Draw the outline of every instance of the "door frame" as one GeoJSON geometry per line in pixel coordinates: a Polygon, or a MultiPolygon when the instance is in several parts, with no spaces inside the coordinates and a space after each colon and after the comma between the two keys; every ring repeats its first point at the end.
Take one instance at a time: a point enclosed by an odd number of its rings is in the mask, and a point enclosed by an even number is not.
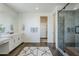
{"type": "MultiPolygon", "coordinates": [[[[41,18],[44,17],[46,18],[46,23],[47,25],[46,28],[47,26],[46,31],[46,38],[44,38],[40,36],[40,39],[48,39],[48,16],[40,16],[40,26],[41,24],[41,18]]],[[[41,30],[41,25],[40,28],[41,30]]],[[[41,32],[41,31],[40,30],[40,32],[41,32]]],[[[40,35],[41,35],[41,34],[40,33],[40,35]]]]}

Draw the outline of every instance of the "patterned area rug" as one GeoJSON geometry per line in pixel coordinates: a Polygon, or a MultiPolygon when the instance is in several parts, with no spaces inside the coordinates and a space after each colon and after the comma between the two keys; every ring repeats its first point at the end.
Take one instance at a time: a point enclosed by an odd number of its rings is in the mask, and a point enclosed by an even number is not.
{"type": "Polygon", "coordinates": [[[20,53],[18,56],[52,56],[52,54],[49,48],[47,47],[25,47],[20,53]]]}

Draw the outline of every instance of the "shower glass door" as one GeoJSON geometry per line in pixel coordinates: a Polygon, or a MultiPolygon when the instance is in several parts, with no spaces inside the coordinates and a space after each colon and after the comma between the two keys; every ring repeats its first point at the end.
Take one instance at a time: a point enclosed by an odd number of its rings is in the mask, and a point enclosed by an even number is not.
{"type": "Polygon", "coordinates": [[[60,48],[63,52],[64,50],[64,17],[62,12],[60,13],[58,13],[58,48],[60,48]]]}
{"type": "Polygon", "coordinates": [[[64,49],[68,47],[75,47],[75,19],[74,21],[75,17],[75,11],[69,10],[64,10],[58,14],[58,48],[60,48],[64,53],[64,49]]]}

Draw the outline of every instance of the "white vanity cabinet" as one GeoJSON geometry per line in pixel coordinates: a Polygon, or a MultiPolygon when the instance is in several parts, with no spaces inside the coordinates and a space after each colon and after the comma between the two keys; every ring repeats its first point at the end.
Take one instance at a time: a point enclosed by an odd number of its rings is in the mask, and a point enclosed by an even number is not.
{"type": "Polygon", "coordinates": [[[12,35],[9,39],[10,39],[9,42],[9,51],[13,50],[14,48],[15,41],[12,35]]]}
{"type": "Polygon", "coordinates": [[[13,50],[15,48],[22,43],[22,40],[20,36],[18,35],[14,35],[10,37],[9,44],[9,51],[13,50]]]}
{"type": "Polygon", "coordinates": [[[19,39],[18,41],[19,36],[18,35],[14,35],[13,37],[14,41],[14,48],[16,48],[19,44],[18,43],[19,39]]]}
{"type": "Polygon", "coordinates": [[[8,36],[8,40],[9,39],[7,43],[5,44],[0,45],[0,54],[8,54],[10,52],[22,43],[21,35],[17,34],[13,35],[8,36]]]}
{"type": "Polygon", "coordinates": [[[22,42],[23,38],[22,40],[22,35],[19,35],[18,38],[18,45],[22,43],[23,41],[22,42]]]}
{"type": "Polygon", "coordinates": [[[9,53],[9,45],[8,47],[9,43],[8,45],[9,41],[9,38],[0,38],[0,54],[5,54],[9,53]]]}

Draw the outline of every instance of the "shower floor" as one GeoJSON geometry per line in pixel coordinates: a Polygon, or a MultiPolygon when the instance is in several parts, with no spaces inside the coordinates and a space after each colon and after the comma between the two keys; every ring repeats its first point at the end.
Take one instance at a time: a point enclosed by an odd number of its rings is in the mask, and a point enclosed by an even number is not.
{"type": "Polygon", "coordinates": [[[71,56],[79,56],[79,48],[71,47],[67,47],[66,49],[65,47],[65,52],[71,56]]]}

